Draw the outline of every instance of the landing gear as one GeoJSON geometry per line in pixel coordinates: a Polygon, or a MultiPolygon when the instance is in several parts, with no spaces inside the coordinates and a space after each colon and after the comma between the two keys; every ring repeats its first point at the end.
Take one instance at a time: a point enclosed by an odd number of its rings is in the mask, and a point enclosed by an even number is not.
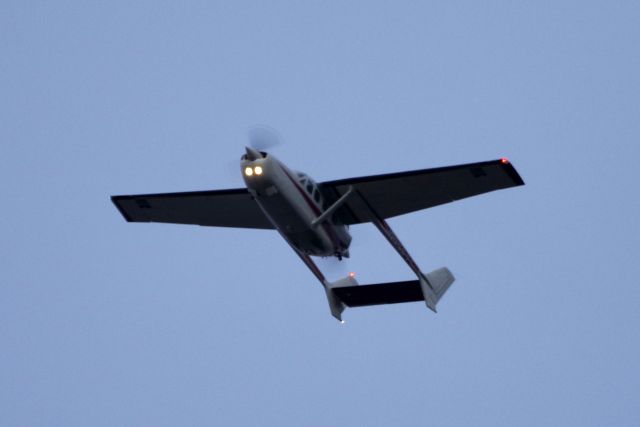
{"type": "Polygon", "coordinates": [[[349,258],[349,253],[348,249],[340,252],[336,252],[335,255],[338,259],[340,261],[342,261],[343,257],[345,258],[349,258]]]}

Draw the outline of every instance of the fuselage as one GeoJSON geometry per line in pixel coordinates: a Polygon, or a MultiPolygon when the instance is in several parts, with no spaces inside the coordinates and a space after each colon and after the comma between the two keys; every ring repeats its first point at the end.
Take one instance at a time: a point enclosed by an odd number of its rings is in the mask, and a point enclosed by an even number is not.
{"type": "Polygon", "coordinates": [[[346,226],[337,223],[332,217],[318,224],[311,225],[328,207],[322,193],[314,181],[306,174],[292,170],[278,160],[273,155],[248,148],[247,153],[241,157],[241,171],[248,190],[269,219],[285,239],[297,249],[309,255],[347,257],[351,238],[346,226]]]}

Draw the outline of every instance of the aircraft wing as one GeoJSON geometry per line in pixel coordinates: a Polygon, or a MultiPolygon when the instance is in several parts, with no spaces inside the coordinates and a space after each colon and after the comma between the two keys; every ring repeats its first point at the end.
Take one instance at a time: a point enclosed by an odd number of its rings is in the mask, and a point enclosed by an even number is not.
{"type": "Polygon", "coordinates": [[[111,199],[126,220],[130,222],[152,222],[186,224],[209,226],[232,227],[263,229],[274,229],[274,227],[246,189],[231,189],[225,190],[170,193],[158,194],[112,196],[111,199]]]}
{"type": "Polygon", "coordinates": [[[361,197],[353,194],[335,214],[346,225],[375,221],[371,209],[382,219],[404,214],[492,191],[525,184],[512,164],[505,159],[491,161],[429,169],[354,178],[325,182],[321,184],[323,191],[333,195],[336,199],[345,194],[351,186],[361,197]]]}

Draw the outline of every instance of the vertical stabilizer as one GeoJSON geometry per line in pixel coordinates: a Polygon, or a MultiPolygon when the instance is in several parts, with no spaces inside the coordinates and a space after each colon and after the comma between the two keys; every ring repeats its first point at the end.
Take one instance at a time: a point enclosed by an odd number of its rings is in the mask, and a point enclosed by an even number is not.
{"type": "Polygon", "coordinates": [[[421,274],[420,283],[427,307],[436,313],[436,306],[441,297],[442,297],[454,281],[454,277],[447,267],[443,267],[425,275],[426,274],[421,274]]]}
{"type": "Polygon", "coordinates": [[[334,282],[329,282],[325,281],[324,285],[331,313],[336,319],[342,322],[341,314],[346,307],[344,303],[331,291],[335,288],[357,286],[359,285],[354,276],[350,274],[350,275],[345,278],[339,280],[334,282]]]}

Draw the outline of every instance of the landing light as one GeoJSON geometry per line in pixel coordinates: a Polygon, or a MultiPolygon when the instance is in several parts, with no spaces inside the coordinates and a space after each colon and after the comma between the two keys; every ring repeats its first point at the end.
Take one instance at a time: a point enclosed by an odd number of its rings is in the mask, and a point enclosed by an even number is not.
{"type": "Polygon", "coordinates": [[[254,173],[257,175],[261,175],[263,171],[262,167],[260,166],[256,166],[254,169],[254,173]]]}
{"type": "Polygon", "coordinates": [[[509,160],[506,158],[502,158],[501,161],[504,165],[505,164],[509,163],[509,160]]]}
{"type": "Polygon", "coordinates": [[[246,176],[252,176],[254,171],[253,170],[251,167],[246,167],[244,171],[246,176]]]}
{"type": "Polygon", "coordinates": [[[350,272],[349,275],[349,277],[354,278],[355,276],[355,272],[350,272]]]}

